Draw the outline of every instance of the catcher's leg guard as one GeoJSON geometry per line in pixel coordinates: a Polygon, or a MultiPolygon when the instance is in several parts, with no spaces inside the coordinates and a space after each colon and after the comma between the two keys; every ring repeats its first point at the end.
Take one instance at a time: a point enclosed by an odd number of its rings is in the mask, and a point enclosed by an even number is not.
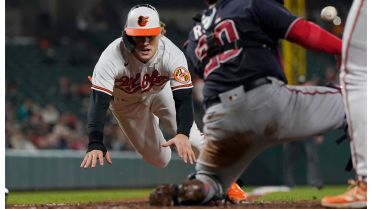
{"type": "Polygon", "coordinates": [[[193,179],[187,181],[179,186],[178,195],[178,202],[183,205],[200,205],[206,197],[207,192],[206,194],[204,183],[201,181],[197,179],[193,179]]]}
{"type": "Polygon", "coordinates": [[[149,200],[150,205],[155,206],[173,206],[178,204],[178,197],[177,199],[178,191],[178,186],[173,184],[165,184],[157,187],[150,193],[149,200]]]}
{"type": "MultiPolygon", "coordinates": [[[[249,201],[248,195],[235,181],[229,188],[227,192],[227,200],[235,204],[238,203],[244,203],[249,201]]],[[[197,172],[195,171],[188,175],[187,179],[195,179],[197,174],[197,172]]]]}
{"type": "Polygon", "coordinates": [[[201,205],[206,196],[206,192],[205,190],[204,183],[196,179],[191,179],[193,180],[188,180],[184,183],[178,186],[171,184],[161,185],[156,188],[151,192],[149,200],[151,206],[163,206],[186,205],[201,205]]]}

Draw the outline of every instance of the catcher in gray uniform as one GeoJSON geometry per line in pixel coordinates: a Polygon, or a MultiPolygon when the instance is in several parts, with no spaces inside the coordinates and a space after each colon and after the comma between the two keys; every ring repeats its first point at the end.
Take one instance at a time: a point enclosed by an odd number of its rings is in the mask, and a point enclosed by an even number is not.
{"type": "MultiPolygon", "coordinates": [[[[174,204],[205,204],[214,199],[222,199],[226,194],[227,189],[242,173],[254,158],[266,149],[276,144],[303,139],[310,136],[319,135],[328,131],[346,128],[345,113],[341,93],[339,89],[318,86],[289,86],[283,72],[278,53],[278,43],[281,38],[311,49],[337,55],[341,54],[341,40],[313,23],[295,16],[285,9],[280,1],[270,0],[208,0],[209,9],[205,10],[200,20],[196,22],[189,36],[186,52],[197,73],[205,82],[203,93],[205,100],[206,113],[203,119],[204,127],[204,133],[208,141],[197,162],[196,169],[197,173],[195,179],[189,180],[171,192],[174,198],[174,204]]],[[[150,203],[161,205],[162,193],[164,186],[160,186],[150,196],[150,203]]]]}

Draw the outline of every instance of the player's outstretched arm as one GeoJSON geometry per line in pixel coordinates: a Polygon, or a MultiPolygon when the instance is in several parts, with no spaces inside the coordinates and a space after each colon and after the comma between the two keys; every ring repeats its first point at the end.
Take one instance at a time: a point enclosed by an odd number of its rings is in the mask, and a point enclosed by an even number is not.
{"type": "Polygon", "coordinates": [[[196,158],[189,140],[187,136],[183,134],[177,134],[175,137],[166,142],[161,145],[164,147],[166,147],[174,145],[176,148],[179,156],[185,163],[189,163],[192,164],[196,162],[196,158]]]}
{"type": "Polygon", "coordinates": [[[193,116],[192,88],[187,88],[185,89],[179,89],[172,92],[175,103],[176,115],[177,128],[177,132],[176,136],[171,139],[167,142],[162,144],[163,147],[171,146],[172,145],[176,146],[179,155],[182,160],[187,163],[193,164],[196,160],[196,158],[188,138],[190,133],[190,130],[194,121],[193,116]]]}
{"type": "Polygon", "coordinates": [[[97,158],[101,166],[104,164],[104,158],[109,164],[113,164],[112,163],[109,152],[107,150],[103,142],[103,133],[105,116],[111,99],[111,96],[102,92],[96,91],[97,90],[92,90],[90,98],[90,102],[88,110],[88,128],[89,140],[87,152],[80,166],[82,168],[95,167],[97,163],[97,158]]]}

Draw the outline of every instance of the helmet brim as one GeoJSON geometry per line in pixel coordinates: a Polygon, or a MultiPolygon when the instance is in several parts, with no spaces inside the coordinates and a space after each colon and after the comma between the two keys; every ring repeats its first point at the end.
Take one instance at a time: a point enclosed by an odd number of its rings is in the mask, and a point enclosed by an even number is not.
{"type": "Polygon", "coordinates": [[[156,36],[160,34],[161,32],[161,27],[158,27],[154,28],[125,28],[125,31],[128,36],[156,36]]]}

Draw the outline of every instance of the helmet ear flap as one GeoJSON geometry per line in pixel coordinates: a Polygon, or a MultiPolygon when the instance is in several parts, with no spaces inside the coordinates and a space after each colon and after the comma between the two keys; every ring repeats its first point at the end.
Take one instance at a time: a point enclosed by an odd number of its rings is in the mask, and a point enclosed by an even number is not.
{"type": "Polygon", "coordinates": [[[134,50],[134,46],[132,37],[128,36],[125,32],[125,30],[123,30],[122,36],[122,40],[125,47],[129,52],[133,52],[134,50]]]}

